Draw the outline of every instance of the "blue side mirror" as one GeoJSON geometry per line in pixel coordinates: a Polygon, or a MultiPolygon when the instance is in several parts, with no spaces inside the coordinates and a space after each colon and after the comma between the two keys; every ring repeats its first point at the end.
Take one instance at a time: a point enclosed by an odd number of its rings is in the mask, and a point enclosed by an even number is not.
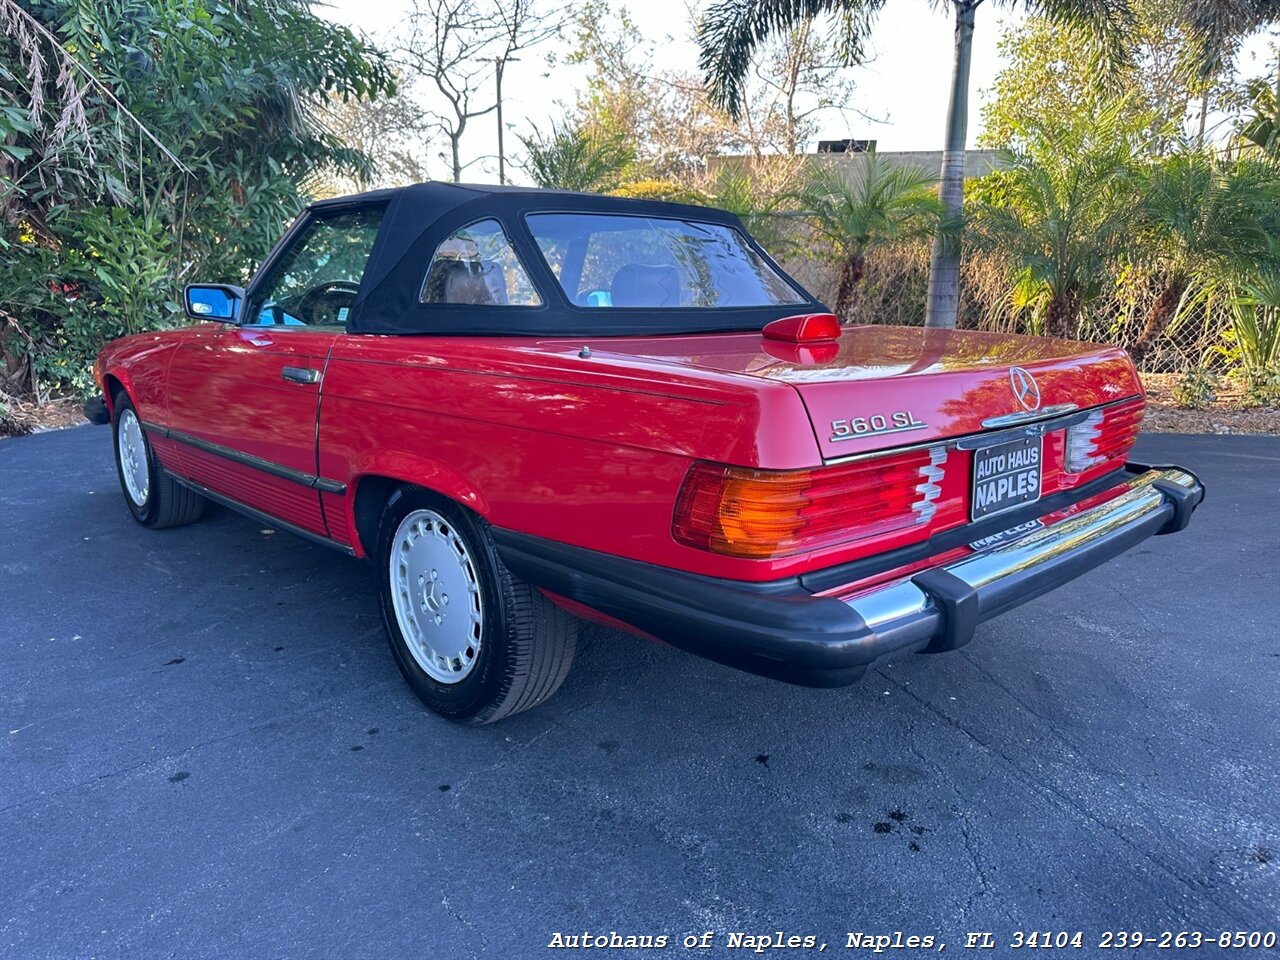
{"type": "Polygon", "coordinates": [[[229,285],[211,284],[207,285],[189,284],[184,288],[184,305],[187,316],[194,320],[237,323],[240,304],[244,298],[244,288],[229,285]]]}

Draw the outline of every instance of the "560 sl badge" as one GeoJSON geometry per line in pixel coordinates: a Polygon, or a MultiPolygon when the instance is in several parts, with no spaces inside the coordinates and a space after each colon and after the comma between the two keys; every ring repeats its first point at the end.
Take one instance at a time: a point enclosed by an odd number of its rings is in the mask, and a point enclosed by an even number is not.
{"type": "Polygon", "coordinates": [[[835,442],[884,434],[912,431],[925,428],[926,424],[916,418],[912,412],[908,411],[896,411],[888,415],[873,415],[869,417],[856,417],[831,421],[832,435],[829,442],[835,442]]]}

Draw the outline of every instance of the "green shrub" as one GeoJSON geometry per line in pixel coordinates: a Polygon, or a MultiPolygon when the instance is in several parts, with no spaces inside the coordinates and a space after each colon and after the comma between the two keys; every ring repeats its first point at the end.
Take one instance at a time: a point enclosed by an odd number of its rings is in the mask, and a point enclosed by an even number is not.
{"type": "Polygon", "coordinates": [[[1243,378],[1245,401],[1249,406],[1260,407],[1280,407],[1280,365],[1266,368],[1256,368],[1245,373],[1243,378]]]}
{"type": "Polygon", "coordinates": [[[345,28],[317,15],[308,0],[245,3],[228,0],[50,0],[15,4],[0,0],[12,29],[0,32],[0,185],[5,215],[0,226],[0,387],[44,397],[91,391],[90,365],[100,345],[117,336],[170,326],[179,315],[176,300],[182,283],[193,279],[242,282],[305,203],[313,178],[331,171],[369,170],[369,159],[327,132],[318,118],[327,101],[372,99],[395,88],[385,57],[345,28]]]}
{"type": "Polygon", "coordinates": [[[1194,368],[1187,372],[1174,391],[1174,399],[1178,406],[1184,409],[1199,410],[1207,408],[1215,402],[1220,385],[1220,376],[1207,368],[1194,368]]]}

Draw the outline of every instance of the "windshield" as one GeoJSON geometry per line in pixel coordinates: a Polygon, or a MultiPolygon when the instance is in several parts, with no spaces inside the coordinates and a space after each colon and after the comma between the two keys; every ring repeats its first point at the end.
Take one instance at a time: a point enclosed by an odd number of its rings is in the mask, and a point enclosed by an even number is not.
{"type": "Polygon", "coordinates": [[[558,213],[529,215],[526,219],[541,252],[571,303],[588,308],[647,308],[652,309],[758,307],[807,302],[804,297],[760,256],[737,229],[718,224],[627,215],[558,213]]]}

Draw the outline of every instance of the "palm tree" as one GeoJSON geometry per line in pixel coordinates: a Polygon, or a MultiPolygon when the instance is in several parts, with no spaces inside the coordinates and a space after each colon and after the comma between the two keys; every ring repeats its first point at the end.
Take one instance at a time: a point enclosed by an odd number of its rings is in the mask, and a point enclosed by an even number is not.
{"type": "Polygon", "coordinates": [[[605,191],[615,187],[621,182],[624,173],[634,160],[634,151],[621,136],[605,134],[592,129],[584,124],[560,123],[553,122],[550,133],[545,136],[535,128],[532,136],[520,138],[528,154],[523,166],[538,187],[582,191],[605,191]]]}
{"type": "Polygon", "coordinates": [[[1268,223],[1268,215],[1280,207],[1280,186],[1266,166],[1245,159],[1226,164],[1201,153],[1183,151],[1153,165],[1141,177],[1140,220],[1159,259],[1163,287],[1149,310],[1143,329],[1130,351],[1136,360],[1142,359],[1186,304],[1197,294],[1210,291],[1219,280],[1241,275],[1254,275],[1267,256],[1269,234],[1274,225],[1268,223]]]}
{"type": "MultiPolygon", "coordinates": [[[[699,29],[700,63],[711,98],[736,118],[742,109],[744,83],[755,48],[770,36],[789,30],[810,17],[834,14],[843,33],[844,55],[849,64],[861,60],[863,41],[886,0],[716,0],[699,29]]],[[[958,303],[960,246],[956,232],[947,226],[961,221],[963,195],[970,64],[975,13],[983,0],[948,0],[955,17],[955,53],[940,184],[944,214],[934,238],[926,313],[927,326],[954,327],[958,303]]],[[[1118,39],[1133,18],[1128,0],[1003,0],[1007,6],[1020,6],[1060,22],[1086,26],[1105,41],[1114,61],[1119,59],[1118,39]]]]}
{"type": "Polygon", "coordinates": [[[805,211],[804,218],[816,231],[831,243],[839,258],[839,276],[834,306],[837,316],[845,316],[864,274],[867,256],[875,249],[897,241],[926,237],[934,231],[941,214],[941,207],[931,174],[914,167],[885,164],[873,152],[847,175],[837,166],[823,163],[812,170],[796,198],[805,211]]]}
{"type": "Polygon", "coordinates": [[[1026,146],[1011,157],[1012,168],[993,175],[987,198],[979,201],[973,213],[973,243],[1011,261],[1014,294],[1020,304],[1032,307],[1048,335],[1075,338],[1082,307],[1098,294],[1108,277],[1108,268],[1129,244],[1135,227],[1137,200],[1134,189],[1133,161],[1136,145],[1119,129],[1121,108],[1118,104],[1095,116],[1057,118],[1041,128],[1018,131],[1026,146]]]}

